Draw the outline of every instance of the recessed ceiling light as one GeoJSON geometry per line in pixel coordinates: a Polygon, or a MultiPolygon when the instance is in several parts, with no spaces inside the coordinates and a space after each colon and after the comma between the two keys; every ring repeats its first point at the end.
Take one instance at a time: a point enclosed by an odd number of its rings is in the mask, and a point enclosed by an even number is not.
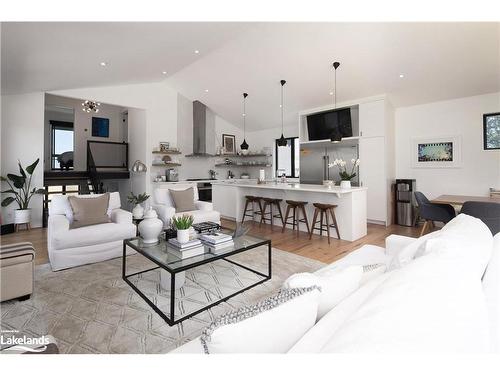
{"type": "Polygon", "coordinates": [[[104,67],[107,66],[107,62],[103,62],[105,61],[101,62],[100,61],[100,66],[104,67]]]}
{"type": "Polygon", "coordinates": [[[404,78],[404,74],[400,74],[399,77],[400,78],[404,78]]]}
{"type": "Polygon", "coordinates": [[[162,74],[165,75],[168,73],[165,71],[163,71],[162,74]]]}
{"type": "Polygon", "coordinates": [[[208,93],[210,91],[208,89],[204,89],[206,90],[204,91],[208,93]]]}
{"type": "Polygon", "coordinates": [[[195,50],[194,52],[195,54],[199,54],[199,50],[195,50]]]}
{"type": "Polygon", "coordinates": [[[331,91],[329,93],[330,96],[333,96],[334,93],[331,91]]]}

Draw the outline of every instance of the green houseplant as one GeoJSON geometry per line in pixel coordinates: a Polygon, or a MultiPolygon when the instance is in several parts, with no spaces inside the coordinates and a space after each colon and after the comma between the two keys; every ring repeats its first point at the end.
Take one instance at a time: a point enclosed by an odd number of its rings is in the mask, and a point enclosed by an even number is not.
{"type": "Polygon", "coordinates": [[[328,167],[331,168],[337,166],[341,178],[341,182],[340,186],[343,188],[351,188],[351,181],[356,175],[356,168],[359,167],[360,161],[359,159],[351,159],[352,168],[348,169],[347,166],[347,162],[342,159],[335,159],[334,162],[329,164],[328,167]]]}
{"type": "Polygon", "coordinates": [[[1,205],[2,207],[6,207],[15,202],[18,204],[19,208],[15,210],[14,224],[29,224],[31,217],[31,210],[29,206],[32,197],[37,194],[45,194],[45,190],[41,188],[32,187],[32,176],[39,162],[39,158],[36,161],[24,169],[18,160],[19,171],[20,175],[8,173],[6,177],[0,175],[0,180],[7,183],[10,188],[1,192],[3,194],[9,194],[12,196],[8,196],[2,200],[1,205]]]}
{"type": "Polygon", "coordinates": [[[150,196],[144,192],[135,196],[131,191],[129,195],[127,198],[128,202],[133,204],[135,205],[132,211],[132,212],[134,219],[139,219],[143,218],[144,214],[144,209],[141,204],[145,202],[150,196]]]}
{"type": "Polygon", "coordinates": [[[189,230],[194,221],[193,216],[185,214],[179,217],[172,217],[171,221],[173,225],[177,230],[177,239],[180,244],[189,242],[189,230]]]}

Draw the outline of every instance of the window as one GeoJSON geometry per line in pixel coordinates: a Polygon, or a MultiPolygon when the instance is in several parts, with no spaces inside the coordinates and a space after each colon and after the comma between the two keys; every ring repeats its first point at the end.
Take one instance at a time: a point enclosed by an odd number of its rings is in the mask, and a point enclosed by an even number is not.
{"type": "Polygon", "coordinates": [[[300,154],[300,146],[298,137],[293,137],[289,138],[286,138],[287,142],[287,145],[282,147],[278,146],[277,142],[278,140],[275,141],[276,147],[276,176],[279,177],[280,172],[279,174],[278,170],[284,170],[286,177],[291,178],[298,178],[300,174],[299,160],[300,154]]]}
{"type": "Polygon", "coordinates": [[[73,169],[74,159],[73,153],[74,149],[74,136],[73,123],[60,121],[50,121],[51,129],[51,169],[73,169]]]}
{"type": "Polygon", "coordinates": [[[483,114],[483,134],[484,150],[496,150],[500,149],[500,113],[493,113],[489,114],[483,114]]]}

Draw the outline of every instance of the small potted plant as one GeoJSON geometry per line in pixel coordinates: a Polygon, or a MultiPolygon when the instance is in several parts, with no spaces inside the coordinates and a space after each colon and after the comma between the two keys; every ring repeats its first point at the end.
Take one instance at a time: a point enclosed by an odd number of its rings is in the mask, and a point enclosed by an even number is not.
{"type": "Polygon", "coordinates": [[[29,207],[30,199],[36,194],[45,194],[45,190],[41,188],[32,187],[32,176],[39,162],[39,158],[36,161],[24,169],[18,160],[19,171],[20,175],[11,174],[7,174],[8,177],[0,176],[0,180],[7,183],[9,185],[9,189],[1,192],[3,194],[11,194],[14,196],[9,196],[2,200],[1,206],[5,207],[16,201],[19,207],[20,208],[15,210],[14,224],[28,224],[28,229],[31,218],[31,210],[29,207]]]}
{"type": "Polygon", "coordinates": [[[194,219],[192,215],[186,215],[186,214],[179,217],[172,217],[172,221],[173,225],[177,230],[177,241],[182,244],[185,243],[189,242],[189,230],[191,226],[193,223],[194,219]]]}
{"type": "Polygon", "coordinates": [[[143,218],[144,214],[144,209],[142,205],[141,204],[151,197],[144,192],[144,193],[135,196],[132,191],[129,195],[127,198],[129,203],[133,204],[135,205],[132,211],[132,212],[134,219],[139,219],[143,218]]]}
{"type": "Polygon", "coordinates": [[[335,159],[333,163],[329,163],[328,167],[331,168],[335,166],[339,169],[339,174],[341,178],[340,188],[351,188],[351,181],[356,175],[355,169],[360,165],[360,159],[351,159],[352,168],[348,172],[347,166],[347,162],[342,159],[335,159]]]}

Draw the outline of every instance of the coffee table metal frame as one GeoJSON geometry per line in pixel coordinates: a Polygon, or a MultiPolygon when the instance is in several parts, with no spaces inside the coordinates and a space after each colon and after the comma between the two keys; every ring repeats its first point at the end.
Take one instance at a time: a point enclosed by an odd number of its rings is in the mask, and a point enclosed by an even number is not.
{"type": "MultiPolygon", "coordinates": [[[[130,241],[138,239],[136,237],[123,241],[122,272],[122,279],[159,315],[160,315],[170,327],[181,322],[213,307],[239,294],[271,279],[272,273],[271,241],[263,239],[261,241],[243,248],[237,249],[219,254],[215,254],[211,257],[174,269],[152,257],[148,254],[140,247],[135,245],[130,241]],[[233,293],[203,307],[180,318],[175,320],[175,274],[182,272],[213,262],[218,260],[222,260],[230,263],[263,277],[262,279],[233,293]],[[141,274],[152,271],[157,269],[162,269],[166,271],[170,274],[171,282],[170,307],[170,318],[160,309],[137,287],[128,278],[141,274]],[[266,245],[268,246],[268,274],[263,273],[229,259],[228,257],[260,247],[266,245]],[[126,262],[127,254],[125,254],[128,246],[158,266],[146,270],[130,274],[126,274],[126,262]]],[[[166,240],[161,239],[166,244],[166,240]]]]}

